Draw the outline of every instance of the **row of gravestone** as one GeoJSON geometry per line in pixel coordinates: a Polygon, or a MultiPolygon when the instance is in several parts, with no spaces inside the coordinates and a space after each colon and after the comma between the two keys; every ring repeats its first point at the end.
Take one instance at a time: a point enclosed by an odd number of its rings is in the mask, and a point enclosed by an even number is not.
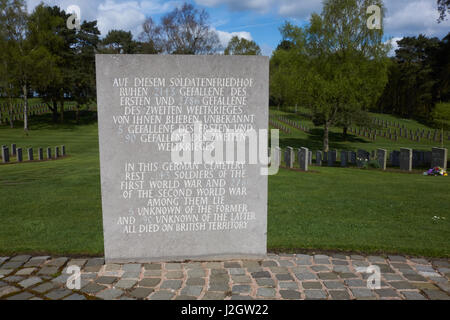
{"type": "MultiPolygon", "coordinates": [[[[23,155],[23,148],[17,148],[15,144],[11,144],[11,151],[7,145],[3,145],[1,149],[1,153],[2,163],[11,163],[11,157],[16,157],[17,162],[24,162],[23,155]]],[[[58,146],[54,148],[54,155],[52,155],[52,148],[48,147],[46,150],[46,159],[48,160],[55,159],[61,157],[66,156],[66,149],[65,145],[62,145],[61,148],[58,146]]],[[[33,148],[27,148],[28,161],[34,161],[34,155],[33,148]]],[[[38,148],[38,158],[37,160],[41,161],[45,160],[44,157],[44,148],[38,148]]]]}
{"type": "MultiPolygon", "coordinates": [[[[19,121],[24,119],[24,109],[23,105],[15,105],[11,110],[8,105],[0,106],[0,124],[2,124],[2,121],[7,122],[11,120],[15,121],[19,121]]],[[[47,105],[39,104],[37,105],[32,105],[28,107],[28,116],[32,116],[44,114],[50,112],[50,110],[47,105]]],[[[65,108],[66,111],[70,111],[74,110],[75,106],[73,105],[66,105],[65,108]]]]}
{"type": "Polygon", "coordinates": [[[388,135],[403,137],[412,140],[418,140],[422,139],[426,137],[426,139],[435,141],[439,141],[443,140],[444,135],[447,135],[447,139],[450,140],[450,133],[448,132],[445,134],[440,133],[438,129],[424,131],[426,130],[422,128],[421,130],[416,128],[415,131],[406,127],[405,124],[401,124],[399,122],[384,120],[376,118],[372,118],[372,123],[382,127],[388,129],[386,133],[388,135]],[[391,127],[397,128],[391,133],[391,127]]]}
{"type": "Polygon", "coordinates": [[[274,128],[278,129],[287,134],[290,134],[291,132],[291,131],[288,127],[284,125],[279,123],[272,118],[269,118],[269,125],[274,128]]]}
{"type": "Polygon", "coordinates": [[[310,132],[309,128],[305,126],[300,123],[290,119],[286,118],[287,117],[278,116],[278,120],[297,129],[308,133],[310,132]]]}
{"type": "MultiPolygon", "coordinates": [[[[431,141],[440,142],[438,141],[443,141],[443,137],[442,133],[439,133],[435,130],[433,135],[431,130],[428,130],[428,132],[417,130],[414,133],[411,129],[409,132],[405,129],[394,129],[392,132],[390,128],[386,131],[381,130],[377,129],[363,128],[354,128],[352,127],[348,130],[352,133],[361,136],[367,137],[372,140],[376,140],[377,135],[390,140],[397,141],[402,137],[409,140],[413,141],[420,142],[421,139],[425,138],[431,141]]],[[[448,138],[450,141],[450,134],[448,138]]]]}
{"type": "MultiPolygon", "coordinates": [[[[394,151],[390,153],[390,165],[394,167],[398,167],[402,170],[410,171],[415,167],[440,167],[446,170],[447,166],[447,161],[448,151],[444,148],[432,148],[432,152],[415,150],[408,148],[400,148],[400,151],[394,151]]],[[[340,152],[340,167],[346,167],[350,165],[355,165],[359,167],[364,167],[371,160],[375,160],[381,170],[386,170],[387,166],[387,150],[383,149],[378,149],[371,153],[367,151],[359,149],[357,152],[344,150],[340,152]]],[[[338,150],[331,150],[327,152],[316,151],[316,160],[315,165],[320,167],[324,163],[331,167],[336,165],[338,154],[338,150]]],[[[307,171],[309,165],[312,165],[312,152],[306,148],[300,148],[297,152],[297,157],[300,169],[307,171]]],[[[284,162],[287,168],[293,168],[295,161],[295,153],[293,147],[287,147],[284,152],[284,162]]],[[[282,152],[280,148],[276,148],[273,156],[275,161],[281,162],[281,158],[282,152]]]]}

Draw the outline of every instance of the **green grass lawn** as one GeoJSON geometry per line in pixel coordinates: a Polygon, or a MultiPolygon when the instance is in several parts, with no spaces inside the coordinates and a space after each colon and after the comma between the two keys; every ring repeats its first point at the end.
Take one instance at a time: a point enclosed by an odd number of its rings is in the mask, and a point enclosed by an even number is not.
{"type": "MultiPolygon", "coordinates": [[[[268,250],[292,251],[298,249],[334,250],[412,254],[416,255],[450,257],[450,178],[422,176],[420,172],[413,174],[372,170],[312,167],[313,171],[306,173],[281,169],[278,175],[269,177],[268,232],[268,250]],[[435,215],[442,219],[432,219],[435,215]]],[[[40,253],[82,255],[99,255],[103,253],[103,239],[102,226],[97,125],[91,112],[82,113],[82,125],[73,124],[73,113],[67,112],[65,125],[50,125],[50,114],[31,119],[31,130],[26,136],[21,128],[10,129],[6,126],[0,126],[0,145],[14,143],[23,148],[31,147],[35,148],[62,145],[66,145],[68,157],[60,160],[6,165],[0,165],[0,254],[27,253],[40,253]]],[[[283,145],[315,147],[318,143],[311,137],[298,131],[298,135],[280,137],[283,145]]],[[[353,149],[363,145],[370,151],[370,142],[355,141],[351,142],[338,142],[334,144],[346,144],[353,149]]]]}
{"type": "MultiPolygon", "coordinates": [[[[345,141],[342,135],[342,129],[334,127],[330,131],[330,148],[340,150],[350,150],[363,149],[369,151],[375,150],[379,148],[385,149],[389,151],[398,150],[402,147],[410,148],[420,150],[426,150],[431,151],[431,147],[441,147],[439,142],[433,142],[423,138],[419,143],[405,138],[401,138],[397,141],[390,140],[379,135],[375,141],[369,140],[368,138],[354,135],[349,132],[348,137],[345,141]]],[[[280,147],[283,148],[290,146],[295,148],[306,147],[312,150],[321,150],[323,147],[323,127],[315,127],[311,120],[305,118],[298,114],[283,111],[279,111],[275,108],[271,108],[271,114],[284,117],[294,121],[298,121],[309,128],[311,132],[307,133],[285,124],[291,131],[290,135],[280,131],[280,147]]],[[[431,129],[413,120],[399,119],[389,115],[375,114],[371,114],[372,117],[376,117],[382,119],[404,123],[407,128],[415,131],[417,129],[431,129]]],[[[450,148],[450,142],[445,134],[444,139],[444,148],[450,148]]],[[[299,112],[307,112],[298,108],[299,112]]],[[[278,123],[283,124],[279,120],[278,123]]],[[[395,129],[391,126],[391,130],[395,129]]]]}

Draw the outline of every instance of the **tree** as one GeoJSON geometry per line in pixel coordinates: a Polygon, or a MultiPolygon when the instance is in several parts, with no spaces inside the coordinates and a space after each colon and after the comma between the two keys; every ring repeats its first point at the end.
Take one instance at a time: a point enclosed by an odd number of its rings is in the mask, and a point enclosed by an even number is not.
{"type": "Polygon", "coordinates": [[[438,19],[438,22],[440,22],[444,20],[448,12],[449,14],[450,10],[450,0],[437,0],[438,10],[440,15],[438,19]]]}
{"type": "Polygon", "coordinates": [[[449,59],[449,47],[445,45],[445,40],[441,41],[437,38],[429,38],[423,35],[415,37],[405,37],[397,43],[399,47],[396,51],[396,55],[391,61],[389,68],[389,80],[385,89],[378,103],[379,111],[396,114],[408,118],[412,118],[420,120],[429,120],[436,102],[442,99],[446,99],[448,91],[448,71],[450,66],[449,59]]]}
{"type": "Polygon", "coordinates": [[[181,8],[176,8],[161,18],[161,40],[164,45],[164,52],[171,54],[211,54],[217,52],[220,48],[220,43],[217,33],[208,25],[209,15],[205,10],[197,10],[192,4],[184,3],[181,8]]]}
{"type": "Polygon", "coordinates": [[[70,94],[71,82],[71,71],[74,59],[75,31],[67,29],[66,22],[69,17],[66,13],[57,6],[51,7],[41,4],[38,5],[30,16],[28,26],[29,31],[27,37],[31,46],[38,48],[43,52],[46,52],[48,57],[47,61],[33,60],[37,63],[45,63],[45,73],[39,73],[39,77],[34,86],[39,95],[47,104],[53,114],[53,121],[57,123],[58,117],[58,103],[60,104],[61,122],[64,122],[64,101],[66,96],[70,94]]]}
{"type": "Polygon", "coordinates": [[[151,54],[155,54],[160,53],[164,50],[161,38],[161,27],[156,24],[151,17],[148,17],[143,24],[143,30],[139,37],[140,42],[138,43],[139,49],[138,49],[140,53],[151,54]]]}
{"type": "Polygon", "coordinates": [[[2,64],[6,71],[5,89],[6,87],[9,96],[10,110],[12,107],[12,102],[11,97],[20,93],[24,100],[24,130],[28,132],[28,97],[30,93],[30,87],[46,81],[48,73],[52,70],[53,59],[51,55],[41,43],[34,42],[30,40],[30,20],[27,14],[26,6],[23,0],[13,0],[9,1],[3,1],[2,20],[7,26],[5,36],[6,41],[2,57],[2,64]]]}
{"type": "Polygon", "coordinates": [[[76,122],[79,123],[79,117],[80,107],[93,101],[96,97],[95,61],[95,54],[100,41],[99,37],[100,33],[97,27],[97,22],[95,21],[88,22],[84,21],[81,25],[80,29],[76,34],[76,43],[74,47],[75,51],[74,61],[71,73],[72,78],[70,82],[72,86],[70,90],[71,98],[76,101],[76,122]]]}
{"type": "Polygon", "coordinates": [[[125,54],[131,54],[136,53],[137,49],[137,43],[133,39],[131,32],[127,32],[122,30],[110,30],[102,42],[103,50],[104,53],[125,54]]]}
{"type": "MultiPolygon", "coordinates": [[[[317,119],[321,119],[324,128],[323,141],[324,152],[329,150],[329,130],[331,126],[341,121],[343,115],[351,115],[368,108],[380,95],[387,80],[387,53],[389,48],[382,41],[383,29],[368,29],[367,24],[367,17],[366,10],[374,1],[362,0],[325,0],[321,15],[316,14],[312,15],[308,26],[300,27],[287,23],[281,28],[283,39],[289,41],[293,44],[293,48],[285,51],[289,53],[285,70],[289,70],[289,65],[296,66],[288,72],[297,74],[298,81],[292,81],[285,84],[293,87],[291,96],[300,103],[310,108],[317,119]],[[294,65],[291,61],[297,61],[294,65]]],[[[376,1],[377,6],[383,7],[381,1],[376,1]]]]}
{"type": "Polygon", "coordinates": [[[261,55],[261,50],[259,46],[252,40],[248,40],[244,38],[240,38],[237,36],[233,36],[229,42],[224,52],[225,55],[261,55]]]}

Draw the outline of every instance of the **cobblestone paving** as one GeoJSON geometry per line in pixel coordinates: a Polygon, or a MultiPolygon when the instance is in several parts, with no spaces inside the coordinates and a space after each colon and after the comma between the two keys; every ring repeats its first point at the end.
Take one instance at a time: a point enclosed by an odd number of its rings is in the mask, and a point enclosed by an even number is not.
{"type": "Polygon", "coordinates": [[[133,299],[166,300],[171,299],[245,300],[250,299],[322,299],[333,300],[366,299],[450,300],[450,261],[446,259],[429,260],[420,258],[408,258],[401,256],[379,256],[341,255],[269,254],[265,260],[242,260],[219,262],[209,262],[104,264],[104,258],[73,259],[62,257],[57,257],[20,255],[11,257],[0,257],[0,299],[17,300],[40,300],[133,299]],[[381,271],[381,289],[371,290],[367,288],[367,278],[371,275],[358,272],[356,268],[377,265],[381,271]],[[70,290],[65,285],[70,275],[65,272],[71,264],[81,267],[81,290],[70,290]]]}

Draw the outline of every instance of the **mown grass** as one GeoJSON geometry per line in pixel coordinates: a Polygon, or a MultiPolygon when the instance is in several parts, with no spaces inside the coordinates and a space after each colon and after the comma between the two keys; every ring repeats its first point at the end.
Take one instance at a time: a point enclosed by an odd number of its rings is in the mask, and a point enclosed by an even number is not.
{"type": "MultiPolygon", "coordinates": [[[[312,171],[307,173],[291,170],[281,169],[278,175],[269,177],[268,230],[268,250],[292,251],[304,249],[363,252],[401,253],[415,255],[449,257],[450,253],[450,206],[449,202],[450,178],[422,176],[420,172],[410,174],[369,170],[317,167],[311,167],[312,171]]],[[[39,253],[82,255],[102,255],[103,243],[97,126],[94,113],[84,112],[79,126],[74,123],[74,113],[67,112],[64,125],[51,125],[50,114],[31,118],[31,129],[27,135],[21,128],[10,129],[6,126],[0,126],[0,145],[15,143],[22,148],[66,145],[68,156],[61,160],[4,165],[0,165],[0,254],[39,253]]],[[[281,145],[302,146],[320,149],[319,142],[312,136],[293,129],[293,135],[281,135],[281,145]]],[[[353,149],[365,146],[367,150],[378,147],[379,142],[360,141],[356,137],[354,141],[332,141],[334,149],[343,144],[353,149]]],[[[391,150],[398,147],[390,141],[386,141],[391,150]]]]}
{"type": "MultiPolygon", "coordinates": [[[[431,151],[431,147],[441,147],[440,142],[434,142],[424,138],[419,142],[410,140],[402,137],[397,142],[377,135],[376,141],[369,140],[369,138],[352,134],[349,132],[347,138],[343,137],[342,128],[333,127],[330,131],[330,149],[345,150],[352,150],[363,149],[369,151],[375,150],[379,148],[385,149],[389,151],[398,150],[402,147],[410,148],[420,150],[426,150],[431,151]]],[[[312,150],[323,150],[323,127],[315,127],[311,120],[305,118],[298,114],[272,109],[271,114],[284,117],[291,120],[299,122],[308,127],[311,131],[307,133],[293,127],[286,125],[291,131],[290,135],[280,131],[280,147],[283,148],[290,146],[295,148],[306,147],[312,150]]],[[[426,130],[431,129],[413,120],[395,120],[391,115],[372,114],[372,116],[387,120],[398,121],[405,124],[408,128],[413,130],[425,128],[426,130]]],[[[450,141],[445,134],[443,148],[450,148],[450,141]]],[[[391,126],[391,130],[395,129],[391,126]]],[[[281,124],[283,122],[277,121],[281,124]]]]}

